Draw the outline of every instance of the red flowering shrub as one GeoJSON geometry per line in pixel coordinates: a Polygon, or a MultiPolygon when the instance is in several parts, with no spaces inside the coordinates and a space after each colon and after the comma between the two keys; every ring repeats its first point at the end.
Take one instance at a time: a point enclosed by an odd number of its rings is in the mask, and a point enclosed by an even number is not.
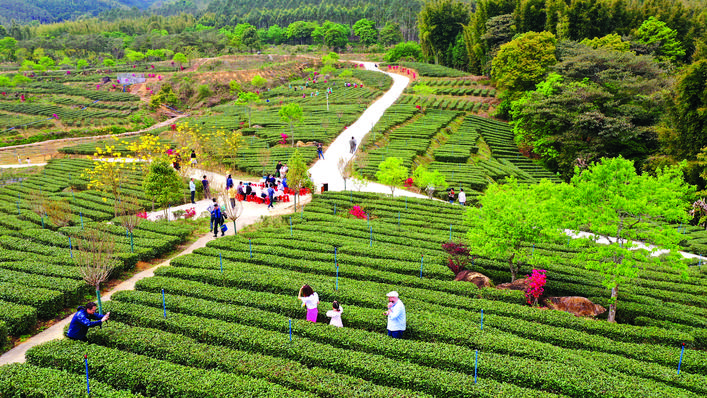
{"type": "Polygon", "coordinates": [[[146,212],[144,210],[143,212],[139,212],[137,213],[137,217],[144,218],[142,219],[147,219],[148,217],[146,212]]]}
{"type": "Polygon", "coordinates": [[[414,181],[412,178],[407,178],[404,183],[405,186],[409,188],[410,187],[413,185],[414,181]]]}
{"type": "Polygon", "coordinates": [[[546,283],[546,270],[539,270],[533,269],[531,275],[527,276],[529,280],[529,286],[525,294],[528,304],[535,306],[538,305],[538,298],[542,295],[544,291],[544,287],[546,283]]]}
{"type": "Polygon", "coordinates": [[[288,143],[286,141],[289,136],[285,133],[281,133],[281,141],[280,139],[279,143],[284,144],[288,143]]]}
{"type": "Polygon", "coordinates": [[[366,214],[360,206],[356,205],[357,206],[353,206],[348,213],[360,219],[366,219],[366,214]]]}
{"type": "Polygon", "coordinates": [[[186,219],[191,218],[195,216],[196,212],[194,207],[193,207],[186,210],[184,216],[186,219]]]}
{"type": "Polygon", "coordinates": [[[464,270],[469,261],[470,254],[470,250],[462,243],[449,242],[442,244],[442,248],[447,252],[449,256],[447,264],[451,271],[456,275],[460,272],[464,270]]]}

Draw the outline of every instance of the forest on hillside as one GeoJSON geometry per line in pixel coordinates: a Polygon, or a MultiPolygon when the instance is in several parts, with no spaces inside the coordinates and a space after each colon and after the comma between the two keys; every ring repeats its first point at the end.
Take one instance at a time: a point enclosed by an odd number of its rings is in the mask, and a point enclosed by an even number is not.
{"type": "MultiPolygon", "coordinates": [[[[0,61],[27,74],[56,69],[121,66],[171,60],[180,65],[196,58],[273,49],[290,53],[353,52],[376,53],[389,62],[412,61],[433,63],[490,78],[498,90],[501,103],[494,116],[510,122],[522,153],[569,179],[577,166],[583,167],[605,156],[622,156],[635,160],[638,166],[647,171],[685,159],[690,161],[687,173],[692,182],[699,182],[707,154],[707,116],[704,111],[707,101],[705,74],[707,67],[707,11],[702,0],[677,2],[669,0],[481,0],[472,3],[455,0],[443,0],[379,3],[344,0],[336,2],[271,0],[257,3],[245,0],[216,0],[209,3],[181,1],[162,5],[204,7],[203,11],[166,16],[135,9],[114,10],[100,17],[31,26],[12,23],[0,28],[0,61]]],[[[434,94],[434,90],[417,84],[412,90],[434,94]]]]}

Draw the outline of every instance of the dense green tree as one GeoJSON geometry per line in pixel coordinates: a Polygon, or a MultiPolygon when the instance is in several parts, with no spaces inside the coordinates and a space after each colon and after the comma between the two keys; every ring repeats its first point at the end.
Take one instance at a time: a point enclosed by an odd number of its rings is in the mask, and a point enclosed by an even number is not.
{"type": "Polygon", "coordinates": [[[301,121],[303,117],[303,111],[300,105],[296,103],[291,103],[281,107],[278,113],[280,117],[283,122],[288,123],[290,130],[292,142],[292,147],[294,147],[295,142],[294,131],[293,127],[301,121]]]}
{"type": "Polygon", "coordinates": [[[87,60],[83,59],[78,59],[76,62],[76,69],[80,71],[81,70],[85,69],[89,64],[87,60]]]}
{"type": "Polygon", "coordinates": [[[314,189],[314,185],[309,176],[308,167],[298,149],[295,149],[294,153],[290,157],[287,162],[288,167],[287,178],[288,187],[294,191],[294,208],[293,212],[297,212],[297,199],[302,188],[314,189]]]}
{"type": "Polygon", "coordinates": [[[526,93],[511,105],[512,123],[517,142],[540,157],[551,170],[560,172],[568,179],[572,174],[575,164],[588,164],[602,157],[622,156],[641,162],[657,150],[655,125],[660,119],[664,106],[662,92],[669,87],[664,73],[650,57],[604,49],[590,49],[583,46],[551,69],[555,70],[534,90],[526,93]]]}
{"type": "Polygon", "coordinates": [[[243,30],[240,40],[241,44],[245,47],[251,52],[254,50],[259,50],[261,47],[261,43],[255,27],[251,26],[243,30]]]}
{"type": "Polygon", "coordinates": [[[304,44],[310,41],[312,36],[313,31],[318,27],[318,24],[310,22],[300,21],[296,21],[289,24],[286,31],[287,39],[293,42],[300,44],[304,44]]]}
{"type": "Polygon", "coordinates": [[[149,171],[145,176],[143,183],[143,188],[148,197],[152,197],[155,203],[161,207],[165,207],[171,204],[177,203],[182,199],[183,195],[182,191],[184,185],[176,171],[167,159],[154,159],[150,165],[149,171]]]}
{"type": "Polygon", "coordinates": [[[15,52],[17,48],[17,40],[12,37],[4,37],[0,39],[0,59],[7,61],[13,61],[15,58],[15,52]]]}
{"type": "Polygon", "coordinates": [[[424,56],[434,59],[435,63],[447,65],[451,58],[447,51],[455,45],[458,36],[462,31],[464,25],[468,24],[469,20],[469,9],[467,4],[456,0],[428,0],[425,4],[418,17],[418,25],[421,48],[424,56]]]}
{"type": "Polygon", "coordinates": [[[55,67],[56,63],[54,59],[48,56],[44,56],[39,59],[39,65],[41,66],[41,70],[49,70],[55,67]]]}
{"type": "Polygon", "coordinates": [[[652,16],[648,20],[644,21],[638,29],[634,32],[633,37],[637,42],[652,48],[652,54],[661,60],[670,61],[675,61],[682,58],[686,53],[682,44],[677,38],[677,32],[668,27],[666,23],[659,20],[652,16]]]}
{"type": "Polygon", "coordinates": [[[503,184],[491,184],[483,194],[477,198],[480,205],[471,207],[465,212],[464,223],[469,227],[467,238],[471,251],[476,255],[504,259],[508,264],[512,282],[516,279],[521,264],[528,264],[539,268],[550,259],[534,252],[531,245],[556,242],[562,233],[560,225],[564,213],[557,208],[558,200],[558,189],[564,188],[546,180],[538,184],[519,184],[514,178],[503,184]]]}
{"type": "Polygon", "coordinates": [[[378,31],[375,22],[371,20],[365,18],[357,21],[353,26],[353,31],[355,35],[359,37],[361,43],[365,45],[370,45],[376,43],[378,40],[378,31]]]}
{"type": "Polygon", "coordinates": [[[178,53],[175,53],[172,60],[176,63],[181,67],[182,67],[182,65],[188,62],[186,55],[180,52],[176,52],[178,53]]]}
{"type": "Polygon", "coordinates": [[[417,42],[411,41],[407,41],[409,42],[399,43],[388,51],[385,56],[385,60],[388,62],[397,62],[401,60],[419,61],[422,57],[422,52],[420,46],[417,42]]]}
{"type": "Polygon", "coordinates": [[[511,101],[518,99],[523,92],[534,89],[536,84],[543,80],[550,66],[556,63],[555,50],[555,36],[548,32],[528,32],[517,37],[513,40],[500,46],[498,53],[492,62],[491,75],[500,90],[504,90],[501,95],[503,101],[498,111],[500,116],[505,116],[511,101]]]}
{"type": "Polygon", "coordinates": [[[270,43],[278,45],[284,42],[286,38],[286,30],[276,24],[270,26],[267,31],[267,39],[270,43]]]}
{"type": "Polygon", "coordinates": [[[562,218],[570,223],[569,227],[575,231],[589,229],[594,235],[587,240],[602,238],[609,242],[580,252],[580,257],[588,269],[600,272],[603,277],[603,285],[612,291],[608,319],[609,323],[615,321],[619,288],[637,278],[645,267],[638,264],[649,262],[683,271],[688,268],[678,251],[680,243],[684,238],[677,228],[663,227],[668,223],[686,223],[689,219],[687,209],[695,189],[684,182],[680,167],[672,167],[660,170],[655,177],[645,173],[638,175],[633,162],[619,158],[605,158],[581,173],[577,172],[572,180],[572,188],[564,191],[564,196],[557,207],[567,209],[562,218]],[[636,250],[640,245],[634,242],[640,240],[671,251],[659,259],[651,254],[659,249],[636,250]]]}
{"type": "Polygon", "coordinates": [[[515,27],[520,32],[526,32],[531,31],[540,32],[544,30],[546,23],[546,17],[545,0],[519,0],[514,11],[515,27]]]}
{"type": "Polygon", "coordinates": [[[592,39],[585,38],[579,43],[595,49],[600,48],[610,49],[617,51],[629,51],[631,43],[627,41],[623,41],[619,35],[614,33],[598,38],[596,37],[592,39]]]}
{"type": "Polygon", "coordinates": [[[402,31],[401,31],[399,23],[393,22],[388,21],[380,32],[380,42],[385,45],[391,45],[396,44],[402,41],[403,39],[402,31]]]}
{"type": "Polygon", "coordinates": [[[141,61],[145,58],[145,54],[141,52],[128,49],[125,53],[125,57],[132,63],[137,63],[141,61]]]}
{"type": "Polygon", "coordinates": [[[449,186],[443,174],[438,170],[429,171],[426,167],[420,166],[415,169],[413,176],[414,184],[418,186],[421,190],[425,190],[430,198],[432,198],[434,191],[440,191],[444,190],[449,186]]]}
{"type": "Polygon", "coordinates": [[[707,60],[700,60],[687,67],[678,78],[668,115],[669,126],[662,131],[661,137],[666,152],[680,159],[693,159],[699,153],[702,148],[707,147],[707,60]]]}
{"type": "Polygon", "coordinates": [[[253,106],[260,101],[260,97],[256,93],[243,91],[238,94],[238,98],[235,105],[241,105],[246,107],[248,114],[248,127],[251,128],[251,114],[253,106]]]}
{"type": "Polygon", "coordinates": [[[380,183],[388,186],[391,190],[391,195],[394,195],[395,188],[400,187],[408,176],[408,168],[402,165],[402,159],[395,157],[388,157],[378,165],[379,170],[376,173],[376,177],[380,183]]]}

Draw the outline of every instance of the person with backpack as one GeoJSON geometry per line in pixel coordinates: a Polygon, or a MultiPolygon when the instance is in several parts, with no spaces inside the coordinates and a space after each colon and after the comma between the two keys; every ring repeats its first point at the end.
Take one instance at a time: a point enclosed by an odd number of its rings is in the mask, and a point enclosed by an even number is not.
{"type": "Polygon", "coordinates": [[[213,221],[213,227],[214,237],[218,237],[219,230],[221,230],[221,236],[224,236],[225,230],[220,226],[223,226],[225,217],[220,208],[218,203],[214,203],[214,207],[211,213],[211,217],[213,221]]]}

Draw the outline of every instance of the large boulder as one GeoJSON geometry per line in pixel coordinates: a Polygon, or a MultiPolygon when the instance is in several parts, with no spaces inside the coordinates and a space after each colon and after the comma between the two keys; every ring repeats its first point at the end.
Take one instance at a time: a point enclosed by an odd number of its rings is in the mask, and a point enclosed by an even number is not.
{"type": "Polygon", "coordinates": [[[527,291],[530,285],[530,282],[528,278],[521,278],[509,283],[505,283],[497,285],[496,286],[497,289],[506,290],[516,290],[527,291]]]}
{"type": "Polygon", "coordinates": [[[491,287],[492,283],[490,279],[486,276],[480,273],[467,270],[463,270],[456,275],[454,281],[465,281],[474,283],[478,288],[491,287]]]}
{"type": "Polygon", "coordinates": [[[592,303],[591,301],[584,297],[573,296],[569,297],[548,297],[544,299],[544,303],[548,308],[568,312],[578,316],[595,316],[603,313],[607,310],[600,305],[592,303]]]}

